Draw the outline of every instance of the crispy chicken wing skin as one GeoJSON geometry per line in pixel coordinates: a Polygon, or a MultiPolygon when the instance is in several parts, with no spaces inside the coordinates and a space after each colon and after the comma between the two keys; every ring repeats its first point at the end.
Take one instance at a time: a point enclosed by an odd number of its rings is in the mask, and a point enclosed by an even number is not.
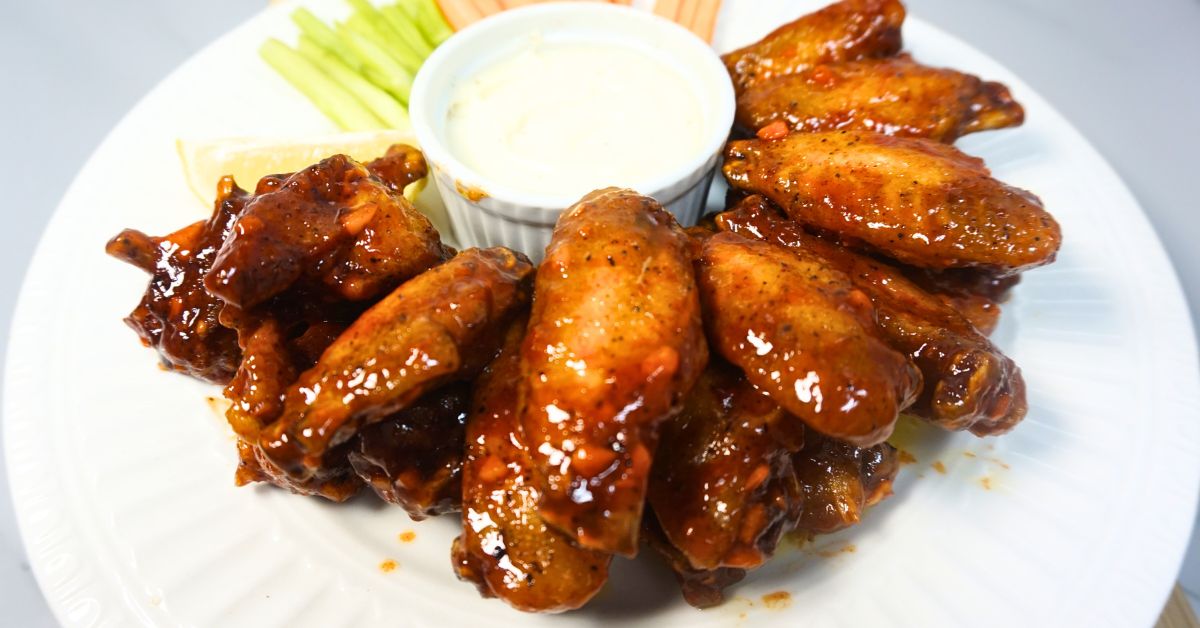
{"type": "Polygon", "coordinates": [[[152,237],[132,229],[124,230],[107,243],[106,253],[150,273],[151,278],[141,302],[124,321],[139,334],[143,344],[156,348],[165,366],[200,379],[221,384],[228,382],[235,372],[241,357],[236,333],[218,323],[222,302],[205,291],[203,281],[232,225],[251,197],[227,176],[218,184],[218,195],[212,216],[163,237],[152,237]]]}
{"type": "Polygon", "coordinates": [[[669,213],[653,200],[630,191],[611,188],[590,193],[561,215],[538,275],[528,334],[523,347],[524,401],[522,423],[541,497],[541,513],[546,520],[585,547],[627,555],[634,555],[659,422],[673,414],[705,365],[707,356],[687,236],[669,213]]]}
{"type": "Polygon", "coordinates": [[[383,295],[407,279],[445,260],[450,254],[431,223],[396,190],[397,183],[406,183],[414,176],[411,149],[396,148],[375,163],[375,171],[343,155],[336,155],[289,176],[265,178],[238,218],[229,237],[221,247],[204,282],[208,291],[243,310],[252,308],[297,285],[334,298],[359,301],[383,295]],[[376,175],[382,173],[399,178],[399,182],[387,182],[376,175]]]}
{"type": "Polygon", "coordinates": [[[858,523],[866,509],[891,495],[893,482],[898,472],[899,466],[895,448],[885,442],[871,448],[862,448],[811,433],[803,449],[795,455],[794,460],[797,475],[804,491],[805,505],[797,529],[814,534],[829,533],[858,523]]]}
{"type": "Polygon", "coordinates": [[[985,82],[974,76],[952,70],[924,66],[903,53],[895,57],[816,65],[799,72],[754,84],[738,95],[736,122],[740,127],[752,134],[772,123],[782,120],[793,131],[807,132],[854,128],[897,136],[922,137],[949,143],[967,133],[1016,126],[1023,122],[1024,112],[1004,85],[994,82],[985,82]]]}
{"type": "Polygon", "coordinates": [[[718,567],[711,569],[701,569],[694,567],[682,551],[670,542],[661,528],[653,513],[648,513],[642,533],[645,543],[659,554],[672,570],[680,587],[682,595],[687,603],[694,607],[702,609],[717,606],[724,602],[724,589],[744,579],[748,570],[734,567],[718,567]]]}
{"type": "Polygon", "coordinates": [[[876,445],[890,435],[899,412],[913,401],[921,383],[920,374],[906,358],[875,337],[875,315],[870,300],[842,274],[815,256],[799,250],[793,251],[731,233],[721,233],[707,240],[698,263],[698,278],[709,337],[715,351],[745,371],[747,379],[770,395],[782,407],[816,430],[864,446],[876,445]]]}
{"type": "Polygon", "coordinates": [[[401,506],[415,520],[457,511],[460,507],[462,458],[465,439],[465,421],[470,402],[470,385],[465,382],[455,382],[429,393],[412,405],[380,422],[369,425],[360,430],[355,447],[348,454],[349,462],[355,471],[384,501],[401,506]]]}
{"type": "Polygon", "coordinates": [[[901,26],[905,16],[905,9],[899,0],[842,0],[780,27],[756,43],[724,55],[723,59],[738,90],[775,77],[794,73],[817,64],[831,63],[865,58],[884,57],[896,54],[902,47],[901,26]]]}
{"type": "Polygon", "coordinates": [[[301,480],[320,467],[323,454],[331,448],[350,439],[362,426],[378,421],[408,406],[426,393],[448,382],[470,377],[496,354],[503,329],[515,311],[527,304],[532,267],[527,258],[506,248],[471,249],[403,284],[356,320],[322,355],[314,367],[304,372],[286,394],[281,418],[264,431],[259,441],[267,456],[290,475],[301,480]]]}
{"type": "Polygon", "coordinates": [[[869,248],[905,263],[926,268],[981,267],[1005,274],[1052,262],[1061,242],[1061,229],[1033,194],[1004,184],[992,178],[981,160],[966,155],[949,146],[921,138],[902,138],[857,131],[834,131],[817,133],[794,133],[782,139],[735,141],[727,146],[724,173],[730,185],[746,192],[762,194],[783,208],[793,220],[835,236],[847,244],[869,248]]]}
{"type": "Polygon", "coordinates": [[[900,269],[807,233],[768,206],[762,197],[752,196],[744,200],[732,211],[718,215],[717,222],[719,228],[780,245],[794,251],[804,251],[823,260],[841,272],[871,299],[874,305],[881,337],[895,349],[909,355],[923,374],[923,388],[915,405],[908,411],[949,430],[969,429],[980,436],[1006,432],[1020,422],[1026,413],[1025,386],[1019,369],[962,315],[940,298],[925,291],[905,277],[900,269]]]}
{"type": "Polygon", "coordinates": [[[510,328],[502,351],[477,382],[468,424],[462,486],[463,532],[454,542],[452,559],[460,578],[474,583],[485,597],[497,596],[520,611],[555,612],[578,608],[592,598],[606,582],[611,555],[574,546],[567,536],[547,524],[538,511],[539,491],[530,475],[529,460],[519,423],[520,345],[526,327],[524,318],[510,328]]]}
{"type": "Polygon", "coordinates": [[[800,513],[802,493],[797,483],[789,452],[769,429],[782,413],[778,405],[747,381],[740,371],[723,361],[713,361],[689,394],[682,413],[664,424],[649,489],[649,501],[664,533],[695,569],[708,570],[723,566],[749,569],[759,566],[771,556],[783,532],[793,527],[800,513]]]}

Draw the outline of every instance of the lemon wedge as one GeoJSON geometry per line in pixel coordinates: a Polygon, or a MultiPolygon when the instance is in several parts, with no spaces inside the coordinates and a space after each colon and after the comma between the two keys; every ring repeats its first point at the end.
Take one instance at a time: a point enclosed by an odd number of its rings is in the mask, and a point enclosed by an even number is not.
{"type": "MultiPolygon", "coordinates": [[[[334,154],[346,154],[359,161],[365,162],[382,156],[393,143],[405,143],[416,146],[416,141],[411,132],[398,130],[345,133],[299,139],[259,138],[231,138],[208,140],[193,140],[177,139],[176,144],[188,184],[197,197],[207,205],[213,204],[218,180],[225,175],[232,175],[240,186],[252,190],[261,177],[271,174],[295,172],[334,154]]],[[[423,180],[405,189],[405,196],[413,201],[426,184],[423,180]]]]}

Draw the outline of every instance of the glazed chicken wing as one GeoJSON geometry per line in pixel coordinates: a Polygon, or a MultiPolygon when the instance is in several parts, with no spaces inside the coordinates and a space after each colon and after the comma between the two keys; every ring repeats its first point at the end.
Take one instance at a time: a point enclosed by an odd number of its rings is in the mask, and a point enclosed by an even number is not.
{"type": "Polygon", "coordinates": [[[460,578],[474,583],[484,596],[496,596],[519,610],[538,612],[556,612],[578,608],[592,598],[606,582],[611,554],[576,547],[567,536],[547,524],[538,511],[540,492],[531,479],[528,453],[519,423],[520,345],[525,328],[524,318],[510,328],[502,352],[478,380],[467,428],[466,451],[463,469],[463,533],[453,542],[452,559],[460,578]]]}
{"type": "Polygon", "coordinates": [[[907,54],[894,57],[816,65],[796,73],[756,83],[745,90],[738,97],[736,118],[738,126],[752,134],[779,120],[795,131],[806,132],[856,128],[890,135],[927,138],[948,143],[967,133],[1016,126],[1023,122],[1024,112],[1004,85],[994,82],[985,82],[974,76],[948,69],[933,68],[919,64],[907,54]]]}
{"type": "Polygon", "coordinates": [[[777,404],[747,381],[740,371],[722,361],[713,361],[689,394],[680,415],[664,424],[647,497],[665,535],[695,569],[710,570],[723,566],[747,569],[758,567],[771,556],[783,532],[793,527],[800,512],[802,493],[795,479],[789,452],[770,430],[770,424],[779,420],[782,412],[777,404]]]}
{"type": "Polygon", "coordinates": [[[611,188],[590,193],[560,217],[537,277],[533,309],[523,352],[524,389],[522,423],[541,497],[541,516],[582,546],[627,555],[635,554],[645,492],[660,422],[674,413],[708,360],[687,237],[671,215],[653,200],[630,191],[611,188]]]}
{"type": "Polygon", "coordinates": [[[718,567],[710,569],[701,569],[693,566],[687,556],[670,542],[661,528],[653,512],[648,512],[642,534],[644,541],[662,557],[674,574],[686,602],[696,608],[711,608],[724,602],[724,589],[744,579],[747,570],[734,567],[718,567]]]}
{"type": "Polygon", "coordinates": [[[797,529],[813,534],[830,533],[858,523],[866,509],[891,495],[891,488],[899,467],[895,448],[885,442],[871,448],[861,448],[810,432],[803,450],[794,455],[794,463],[799,480],[804,492],[804,508],[797,529]]]}
{"type": "Polygon", "coordinates": [[[949,146],[925,139],[893,137],[867,132],[835,131],[817,133],[794,133],[782,139],[735,141],[727,147],[724,173],[731,186],[743,191],[762,194],[783,208],[793,220],[837,237],[845,244],[869,248],[908,264],[926,268],[979,267],[1005,274],[1052,262],[1061,242],[1060,228],[1034,195],[994,180],[981,160],[966,155],[949,146]]]}
{"type": "Polygon", "coordinates": [[[151,280],[139,305],[124,321],[139,334],[143,344],[156,348],[165,366],[200,379],[223,384],[233,377],[241,357],[236,333],[218,322],[222,302],[205,291],[203,281],[234,222],[251,197],[227,176],[219,182],[217,198],[212,216],[163,237],[153,237],[129,228],[107,242],[106,253],[150,273],[151,280]]]}
{"type": "Polygon", "coordinates": [[[872,300],[877,316],[878,328],[885,342],[908,355],[922,372],[923,389],[916,403],[908,411],[950,430],[968,429],[979,435],[996,434],[1010,430],[1024,417],[1026,409],[1024,380],[1015,364],[1003,354],[963,316],[938,297],[928,293],[907,279],[899,269],[807,233],[769,207],[761,197],[753,196],[741,202],[734,210],[718,216],[717,223],[720,228],[816,256],[840,271],[872,300]]]}
{"type": "Polygon", "coordinates": [[[900,29],[905,16],[905,9],[899,0],[842,0],[780,27],[756,43],[724,55],[723,59],[738,90],[775,77],[794,73],[814,65],[866,58],[885,57],[898,53],[902,43],[900,29]]]}
{"type": "Polygon", "coordinates": [[[462,460],[466,417],[470,402],[470,385],[465,382],[455,382],[429,393],[412,405],[381,421],[365,427],[359,432],[356,445],[349,453],[349,461],[355,472],[385,501],[403,507],[412,519],[417,520],[459,510],[460,505],[462,460]]]}
{"type": "Polygon", "coordinates": [[[361,302],[386,293],[404,281],[445,260],[450,254],[431,223],[397,191],[424,172],[424,165],[415,149],[397,146],[367,167],[343,155],[336,155],[292,175],[265,178],[237,220],[232,232],[220,249],[204,282],[209,292],[242,309],[253,308],[298,285],[317,296],[361,302]]]}
{"type": "Polygon", "coordinates": [[[379,421],[411,404],[424,394],[448,382],[469,377],[491,359],[499,345],[501,333],[513,313],[527,303],[532,266],[524,256],[502,248],[468,250],[400,286],[356,320],[287,391],[280,419],[264,430],[259,442],[267,457],[292,477],[302,480],[321,467],[324,452],[348,440],[362,426],[379,421]]]}
{"type": "Polygon", "coordinates": [[[697,270],[709,338],[717,352],[744,370],[749,381],[769,394],[782,407],[814,429],[865,447],[877,444],[889,436],[900,411],[913,401],[921,383],[920,374],[908,360],[876,338],[875,315],[870,300],[843,274],[813,255],[800,250],[794,251],[732,233],[722,233],[709,238],[702,251],[697,270]]]}

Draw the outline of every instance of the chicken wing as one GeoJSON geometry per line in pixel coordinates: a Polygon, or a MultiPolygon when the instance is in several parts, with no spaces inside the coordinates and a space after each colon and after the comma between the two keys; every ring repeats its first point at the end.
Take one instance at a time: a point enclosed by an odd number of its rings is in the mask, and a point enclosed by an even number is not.
{"type": "Polygon", "coordinates": [[[698,263],[698,278],[709,337],[717,352],[745,371],[748,380],[769,394],[779,405],[818,431],[866,446],[877,444],[889,436],[900,411],[912,402],[920,384],[920,374],[905,357],[889,348],[875,336],[874,310],[867,297],[851,285],[847,277],[815,257],[730,233],[721,233],[707,240],[698,263]]]}
{"type": "Polygon", "coordinates": [[[711,608],[724,602],[724,589],[744,579],[747,570],[734,567],[718,567],[711,569],[701,569],[694,567],[682,551],[670,542],[661,528],[652,511],[646,518],[642,536],[648,546],[655,550],[665,561],[673,572],[686,602],[696,608],[711,608]]]}
{"type": "Polygon", "coordinates": [[[309,477],[299,480],[290,478],[263,456],[257,442],[261,429],[281,413],[285,391],[316,358],[303,350],[303,344],[289,338],[284,324],[273,317],[260,322],[253,331],[241,333],[244,356],[236,375],[224,391],[231,404],[225,415],[238,438],[239,465],[235,477],[236,484],[240,486],[256,482],[268,482],[302,495],[315,495],[340,502],[358,493],[363,484],[350,467],[347,457],[350,447],[346,444],[323,457],[321,466],[309,477]]]}
{"type": "Polygon", "coordinates": [[[899,0],[842,0],[780,27],[756,43],[724,55],[723,59],[738,90],[775,77],[794,73],[817,64],[890,56],[900,51],[902,44],[900,28],[905,17],[905,9],[899,0]]]}
{"type": "Polygon", "coordinates": [[[794,463],[799,480],[804,492],[804,508],[797,529],[813,534],[829,533],[858,523],[866,509],[891,495],[891,488],[899,467],[895,448],[885,442],[871,448],[861,448],[810,432],[803,450],[794,455],[794,463]]]}
{"type": "Polygon", "coordinates": [[[503,350],[478,380],[467,428],[466,451],[463,469],[463,532],[453,543],[452,560],[461,579],[475,583],[483,596],[495,596],[523,611],[554,612],[578,608],[592,598],[606,582],[611,555],[574,546],[566,535],[547,525],[538,510],[540,491],[530,479],[529,460],[519,422],[520,346],[526,324],[523,318],[509,329],[503,350]]]}
{"type": "Polygon", "coordinates": [[[925,139],[895,137],[856,131],[836,131],[816,133],[794,133],[782,139],[735,141],[727,147],[724,173],[731,186],[747,192],[762,194],[782,207],[793,220],[838,237],[845,244],[869,248],[908,264],[925,268],[980,267],[1004,274],[1052,262],[1061,242],[1061,229],[1033,194],[994,180],[981,160],[966,155],[949,146],[925,139]]]}
{"type": "Polygon", "coordinates": [[[265,178],[238,218],[229,237],[221,247],[204,282],[209,292],[242,309],[250,309],[299,284],[312,293],[358,302],[385,294],[404,281],[445,260],[450,254],[431,223],[395,189],[424,171],[424,164],[414,165],[413,149],[397,147],[368,167],[338,154],[290,176],[265,178]],[[397,178],[387,183],[379,175],[397,178]]]}
{"type": "Polygon", "coordinates": [[[350,439],[362,426],[379,421],[404,408],[428,392],[451,381],[468,378],[494,356],[502,332],[510,317],[528,301],[532,265],[523,255],[501,248],[468,250],[402,285],[356,320],[287,391],[280,419],[264,430],[259,442],[267,457],[292,477],[302,480],[321,467],[324,452],[350,439]]]}
{"type": "Polygon", "coordinates": [[[782,533],[793,526],[800,512],[802,494],[791,465],[789,452],[768,429],[783,413],[777,404],[747,381],[740,371],[722,361],[712,362],[689,394],[682,413],[664,424],[647,497],[666,536],[695,569],[708,570],[723,566],[749,569],[759,566],[772,555],[782,533]]]}
{"type": "Polygon", "coordinates": [[[356,446],[349,453],[349,462],[355,471],[384,501],[401,506],[415,520],[457,511],[461,502],[461,478],[466,416],[470,403],[470,385],[465,382],[455,382],[426,395],[411,406],[379,422],[360,429],[356,446]]]}
{"type": "Polygon", "coordinates": [[[167,367],[203,380],[224,384],[233,377],[241,358],[236,332],[222,326],[218,320],[222,303],[205,290],[203,281],[235,220],[251,197],[227,176],[221,180],[212,216],[163,237],[152,237],[132,229],[124,230],[107,243],[106,252],[149,273],[151,278],[142,300],[124,322],[137,332],[144,345],[154,347],[167,367]]]}
{"type": "Polygon", "coordinates": [[[924,66],[903,53],[896,57],[815,65],[799,72],[756,83],[743,91],[738,97],[736,121],[739,126],[751,134],[777,121],[781,121],[794,131],[806,132],[842,129],[858,129],[899,136],[922,137],[949,143],[967,133],[1016,126],[1023,122],[1024,112],[1004,85],[952,70],[924,66]]]}
{"type": "Polygon", "coordinates": [[[524,381],[522,423],[541,500],[541,516],[582,546],[627,555],[635,554],[645,492],[660,422],[674,413],[708,360],[687,237],[671,215],[653,200],[630,191],[611,188],[590,193],[561,215],[537,277],[533,309],[523,352],[524,381]]]}
{"type": "Polygon", "coordinates": [[[900,269],[908,279],[926,291],[940,298],[948,305],[964,316],[984,335],[990,335],[998,324],[1002,308],[1000,304],[1007,298],[1011,290],[1020,281],[1020,274],[1000,276],[985,270],[968,268],[937,271],[905,266],[900,269]]]}
{"type": "Polygon", "coordinates": [[[979,435],[997,434],[1012,429],[1024,416],[1027,408],[1024,381],[1017,366],[1003,354],[964,317],[938,297],[926,292],[905,277],[901,270],[805,232],[769,206],[761,196],[751,196],[743,201],[732,211],[718,215],[718,228],[776,244],[817,257],[843,273],[855,286],[866,294],[874,305],[881,338],[895,349],[909,355],[923,375],[923,389],[915,404],[908,411],[949,430],[969,429],[979,435]]]}

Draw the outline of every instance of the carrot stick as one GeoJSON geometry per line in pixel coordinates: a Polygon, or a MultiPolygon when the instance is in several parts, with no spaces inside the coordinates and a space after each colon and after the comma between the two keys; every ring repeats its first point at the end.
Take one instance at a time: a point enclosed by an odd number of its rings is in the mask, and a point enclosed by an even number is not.
{"type": "Polygon", "coordinates": [[[478,9],[484,18],[501,12],[505,9],[498,0],[474,0],[474,4],[478,9]]]}
{"type": "Polygon", "coordinates": [[[531,5],[542,1],[544,0],[500,0],[506,10],[531,5]]]}
{"type": "Polygon", "coordinates": [[[681,3],[678,16],[676,20],[679,24],[690,30],[694,30],[694,24],[698,2],[697,0],[689,0],[681,3]]]}
{"type": "Polygon", "coordinates": [[[721,7],[721,0],[697,0],[698,7],[694,21],[693,19],[692,29],[697,35],[706,41],[711,42],[714,34],[716,21],[721,7]]]}
{"type": "Polygon", "coordinates": [[[484,17],[468,0],[436,0],[447,21],[453,26],[456,31],[460,30],[475,21],[484,17]]]}
{"type": "Polygon", "coordinates": [[[678,18],[680,11],[681,0],[656,0],[654,8],[654,13],[673,21],[678,22],[678,18]]]}

